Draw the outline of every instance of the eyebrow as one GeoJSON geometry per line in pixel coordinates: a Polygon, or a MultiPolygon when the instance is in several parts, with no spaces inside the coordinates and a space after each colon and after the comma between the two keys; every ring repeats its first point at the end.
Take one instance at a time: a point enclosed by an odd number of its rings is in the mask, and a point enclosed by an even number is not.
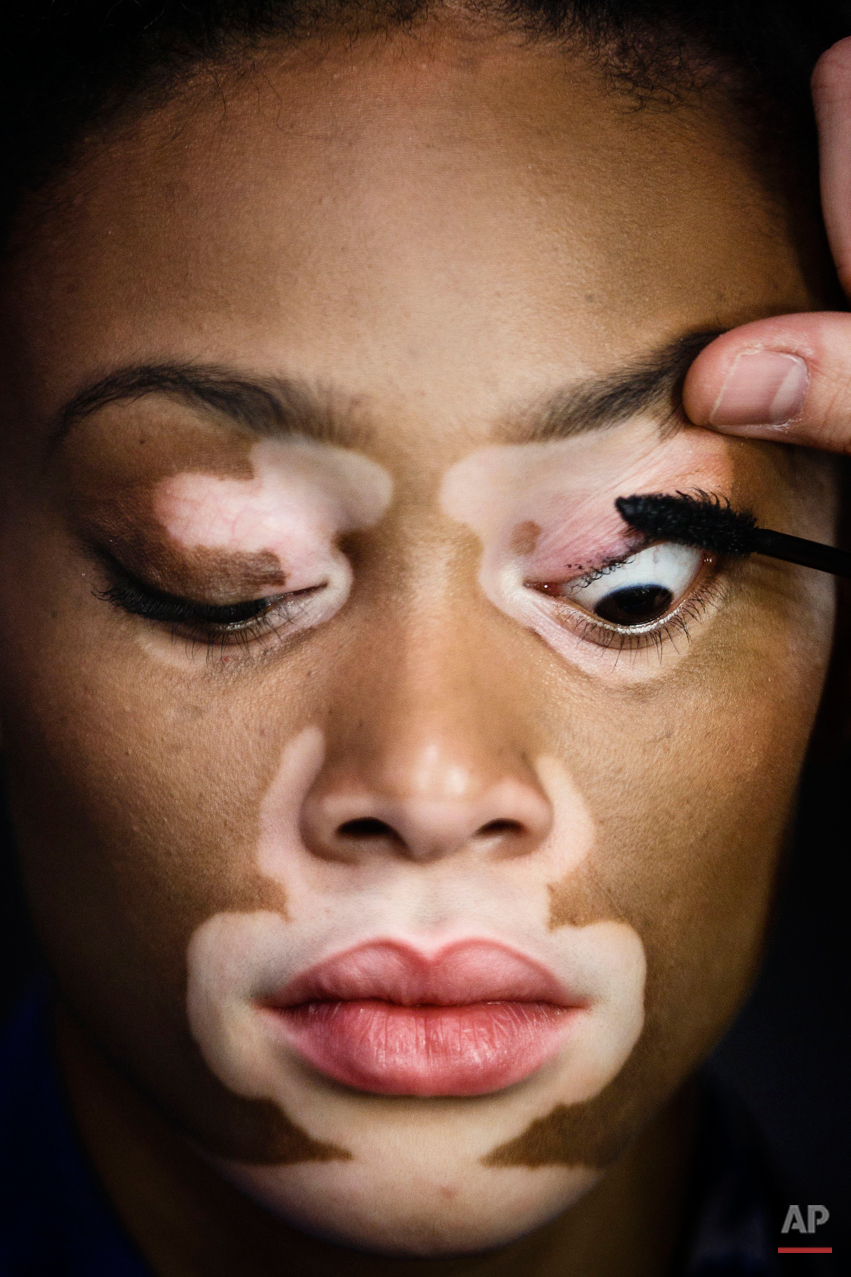
{"type": "Polygon", "coordinates": [[[661,347],[637,358],[611,373],[588,379],[547,398],[526,415],[526,426],[519,440],[517,425],[507,427],[513,442],[540,442],[569,438],[579,434],[622,424],[641,413],[651,413],[658,417],[664,429],[686,424],[682,401],[683,385],[690,365],[700,352],[727,329],[726,328],[691,330],[661,347]]]}
{"type": "MultiPolygon", "coordinates": [[[[76,426],[107,405],[137,401],[153,393],[165,396],[212,417],[222,418],[259,437],[301,436],[327,443],[351,447],[360,433],[355,424],[357,401],[289,379],[246,377],[227,367],[186,362],[129,365],[104,376],[75,394],[58,412],[51,435],[51,447],[56,446],[76,426]]],[[[689,366],[698,353],[724,330],[718,329],[690,332],[611,373],[594,377],[562,390],[520,413],[513,413],[503,432],[507,442],[545,442],[621,424],[638,414],[649,411],[659,415],[663,425],[683,420],[682,387],[689,366]]]]}
{"type": "Polygon", "coordinates": [[[261,436],[302,435],[327,443],[351,443],[356,432],[351,418],[356,402],[350,399],[342,411],[342,400],[329,392],[310,388],[294,379],[246,377],[227,367],[195,363],[157,363],[125,366],[95,381],[73,396],[57,413],[52,434],[52,447],[56,445],[81,422],[101,409],[112,404],[138,401],[152,394],[164,396],[212,417],[223,418],[249,432],[261,436]]]}

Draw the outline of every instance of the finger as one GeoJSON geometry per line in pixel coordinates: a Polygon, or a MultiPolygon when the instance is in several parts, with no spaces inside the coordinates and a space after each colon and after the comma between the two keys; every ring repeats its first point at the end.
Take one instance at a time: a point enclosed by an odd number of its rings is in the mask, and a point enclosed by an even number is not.
{"type": "Polygon", "coordinates": [[[822,204],[826,228],[839,275],[846,293],[851,293],[851,36],[840,41],[822,55],[815,67],[812,79],[813,100],[819,135],[822,204]]]}
{"type": "Polygon", "coordinates": [[[700,354],[689,369],[683,391],[685,414],[697,425],[710,426],[727,434],[783,441],[831,451],[851,453],[851,314],[825,312],[780,316],[743,325],[719,337],[700,354]]]}

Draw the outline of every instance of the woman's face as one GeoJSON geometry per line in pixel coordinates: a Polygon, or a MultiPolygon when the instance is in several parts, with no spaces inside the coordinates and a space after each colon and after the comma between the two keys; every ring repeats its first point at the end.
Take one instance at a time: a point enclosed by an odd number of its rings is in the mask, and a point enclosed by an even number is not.
{"type": "Polygon", "coordinates": [[[834,500],[829,475],[811,459],[678,426],[665,416],[671,342],[685,333],[813,304],[782,214],[765,193],[746,147],[708,104],[663,111],[609,95],[582,60],[536,46],[435,34],[317,55],[264,54],[250,75],[200,80],[173,103],[90,144],[21,237],[5,279],[1,705],[16,822],[35,914],[69,1006],[96,1041],[230,1179],[294,1223],[367,1248],[427,1254],[482,1249],[528,1230],[577,1200],[702,1057],[741,1000],[757,963],[775,869],[830,650],[831,579],[764,558],[729,566],[662,544],[634,569],[607,566],[636,549],[613,504],[619,494],[702,490],[754,511],[763,524],[821,540],[832,537],[834,500]]]}

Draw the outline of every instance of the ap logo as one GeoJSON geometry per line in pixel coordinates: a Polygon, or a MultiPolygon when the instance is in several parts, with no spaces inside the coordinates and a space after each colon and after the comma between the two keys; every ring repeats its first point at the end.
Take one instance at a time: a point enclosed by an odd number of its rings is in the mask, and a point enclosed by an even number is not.
{"type": "Polygon", "coordinates": [[[814,1233],[817,1227],[826,1222],[830,1216],[828,1209],[822,1205],[807,1205],[806,1210],[806,1225],[801,1208],[797,1205],[790,1205],[787,1212],[782,1228],[782,1233],[786,1234],[792,1231],[810,1234],[814,1233]]]}

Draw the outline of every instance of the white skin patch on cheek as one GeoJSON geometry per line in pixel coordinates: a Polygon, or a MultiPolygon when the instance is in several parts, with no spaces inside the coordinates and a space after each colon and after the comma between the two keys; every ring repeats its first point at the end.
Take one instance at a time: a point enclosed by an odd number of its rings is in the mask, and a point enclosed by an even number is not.
{"type": "Polygon", "coordinates": [[[260,834],[257,858],[258,867],[261,873],[286,885],[297,860],[304,851],[299,829],[299,818],[305,796],[318,774],[323,763],[325,751],[324,735],[318,727],[308,727],[286,745],[277,774],[261,805],[260,816],[260,834]]]}
{"type": "MultiPolygon", "coordinates": [[[[252,1098],[279,1099],[280,1065],[269,1051],[268,1039],[256,1014],[254,1001],[261,989],[273,993],[289,975],[286,959],[293,947],[287,915],[260,910],[249,913],[218,913],[201,925],[190,939],[187,958],[188,976],[187,1004],[190,1027],[212,1072],[235,1093],[252,1098]]],[[[319,727],[308,727],[287,743],[276,775],[261,807],[258,864],[261,873],[287,887],[292,869],[303,849],[297,824],[304,799],[322,764],[325,750],[324,737],[319,727]]]]}
{"type": "Polygon", "coordinates": [[[646,978],[646,958],[643,944],[637,932],[629,924],[607,920],[578,927],[568,926],[558,929],[562,934],[560,945],[573,966],[571,987],[587,998],[586,1023],[578,1025],[573,1050],[569,1048],[563,1062],[561,1083],[557,1090],[559,1103],[572,1105],[594,1098],[617,1076],[640,1037],[644,1024],[644,994],[646,978]]]}
{"type": "Polygon", "coordinates": [[[188,548],[219,549],[236,554],[270,552],[277,557],[285,574],[287,592],[323,587],[319,619],[325,619],[343,604],[351,586],[351,567],[336,543],[344,534],[373,527],[384,514],[392,498],[392,479],[380,465],[356,452],[299,438],[282,440],[263,440],[252,447],[249,456],[254,478],[232,479],[204,473],[185,472],[162,481],[154,495],[154,514],[175,541],[188,548]]]}
{"type": "Polygon", "coordinates": [[[554,815],[552,831],[549,840],[553,848],[553,859],[558,865],[562,876],[572,871],[585,861],[593,849],[596,839],[596,826],[588,804],[568,770],[560,760],[553,756],[542,756],[536,760],[537,771],[551,801],[554,815]]]}

